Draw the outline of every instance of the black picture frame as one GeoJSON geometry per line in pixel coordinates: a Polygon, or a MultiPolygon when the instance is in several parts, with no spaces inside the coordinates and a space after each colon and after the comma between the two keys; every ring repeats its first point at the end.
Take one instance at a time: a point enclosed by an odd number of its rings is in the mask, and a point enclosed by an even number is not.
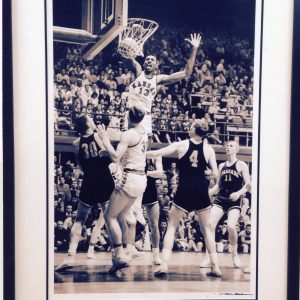
{"type": "Polygon", "coordinates": [[[14,200],[14,141],[13,118],[13,80],[12,47],[12,14],[11,1],[4,1],[2,6],[3,12],[2,43],[3,54],[2,59],[3,62],[2,67],[2,96],[2,109],[3,147],[3,178],[2,182],[3,186],[3,268],[3,299],[15,299],[15,240],[14,211],[15,207],[14,200]]]}
{"type": "Polygon", "coordinates": [[[300,108],[299,98],[300,100],[300,88],[299,90],[300,75],[300,0],[294,0],[294,13],[293,36],[293,46],[292,69],[291,121],[290,145],[290,179],[289,186],[290,190],[289,193],[289,217],[288,224],[289,222],[288,241],[288,275],[287,282],[288,286],[287,293],[287,299],[291,300],[294,299],[299,299],[299,258],[300,250],[299,246],[300,240],[299,238],[300,226],[299,218],[300,214],[300,206],[299,202],[300,198],[300,191],[298,186],[300,177],[299,178],[300,170],[300,126],[299,122],[300,108]]]}

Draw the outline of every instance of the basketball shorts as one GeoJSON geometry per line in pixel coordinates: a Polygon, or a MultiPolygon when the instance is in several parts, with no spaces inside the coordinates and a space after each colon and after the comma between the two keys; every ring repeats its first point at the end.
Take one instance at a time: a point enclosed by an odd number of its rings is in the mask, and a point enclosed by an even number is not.
{"type": "Polygon", "coordinates": [[[109,201],[111,195],[115,187],[114,182],[111,176],[108,178],[97,178],[97,180],[91,180],[93,181],[83,179],[82,187],[80,193],[79,197],[81,202],[90,206],[94,206],[98,203],[104,204],[105,202],[109,201]]]}
{"type": "Polygon", "coordinates": [[[152,118],[151,114],[146,114],[141,122],[141,125],[149,137],[150,136],[152,135],[152,118]]]}
{"type": "Polygon", "coordinates": [[[154,180],[148,178],[147,182],[147,186],[143,195],[142,204],[145,205],[152,205],[158,202],[157,195],[157,190],[155,184],[155,180],[153,181],[154,180]]]}
{"type": "Polygon", "coordinates": [[[143,175],[132,172],[128,172],[124,171],[119,179],[117,179],[115,189],[123,193],[126,197],[130,198],[134,198],[134,199],[142,196],[144,192],[146,187],[147,179],[145,174],[143,175]]]}
{"type": "Polygon", "coordinates": [[[232,209],[237,209],[241,210],[241,198],[236,201],[233,201],[229,198],[218,195],[216,199],[213,203],[213,205],[218,207],[222,209],[225,213],[232,209]]]}
{"type": "Polygon", "coordinates": [[[209,181],[205,178],[191,178],[179,183],[178,189],[174,199],[173,205],[177,206],[186,212],[195,211],[193,210],[199,211],[207,209],[211,207],[210,199],[208,193],[209,181]]]}

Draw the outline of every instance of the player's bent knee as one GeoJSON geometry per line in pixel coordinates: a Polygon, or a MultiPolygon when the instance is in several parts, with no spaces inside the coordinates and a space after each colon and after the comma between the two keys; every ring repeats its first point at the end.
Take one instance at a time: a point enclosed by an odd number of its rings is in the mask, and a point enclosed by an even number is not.
{"type": "Polygon", "coordinates": [[[227,227],[228,231],[232,231],[236,230],[236,228],[235,224],[229,223],[228,222],[227,227]]]}
{"type": "Polygon", "coordinates": [[[76,222],[80,222],[82,226],[86,221],[90,212],[91,208],[92,207],[88,205],[80,201],[79,200],[77,211],[77,215],[75,221],[76,222]]]}
{"type": "Polygon", "coordinates": [[[129,225],[136,225],[137,221],[136,218],[131,210],[127,212],[125,217],[126,221],[128,224],[129,225]]]}
{"type": "Polygon", "coordinates": [[[215,229],[215,226],[214,221],[213,223],[210,219],[205,226],[200,226],[205,228],[201,228],[202,233],[203,231],[207,231],[208,230],[212,232],[213,231],[214,233],[215,229]]]}

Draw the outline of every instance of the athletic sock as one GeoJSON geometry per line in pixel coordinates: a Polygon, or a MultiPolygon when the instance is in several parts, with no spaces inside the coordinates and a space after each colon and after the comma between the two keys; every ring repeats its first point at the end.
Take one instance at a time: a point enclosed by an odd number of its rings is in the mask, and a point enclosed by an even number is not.
{"type": "Polygon", "coordinates": [[[94,247],[97,242],[98,237],[100,236],[101,228],[102,228],[104,224],[104,220],[102,212],[101,212],[100,216],[96,224],[93,229],[91,236],[91,237],[90,241],[89,246],[90,244],[88,252],[89,251],[93,251],[94,249],[94,247]]]}
{"type": "Polygon", "coordinates": [[[211,253],[209,255],[211,263],[213,266],[218,266],[218,254],[215,252],[211,253]]]}
{"type": "Polygon", "coordinates": [[[79,242],[82,230],[82,226],[80,222],[75,222],[72,227],[71,232],[71,239],[68,252],[71,255],[75,255],[79,242]]]}
{"type": "Polygon", "coordinates": [[[124,251],[123,252],[123,248],[121,244],[118,246],[114,247],[114,250],[115,256],[119,257],[122,256],[124,251]]]}
{"type": "Polygon", "coordinates": [[[162,252],[162,258],[164,262],[168,262],[170,258],[172,251],[169,249],[163,249],[162,252]]]}
{"type": "Polygon", "coordinates": [[[159,248],[152,248],[152,253],[155,255],[159,255],[159,248]]]}
{"type": "Polygon", "coordinates": [[[88,252],[94,252],[94,248],[96,244],[90,242],[89,245],[88,252]]]}
{"type": "Polygon", "coordinates": [[[131,244],[127,244],[126,247],[127,251],[131,253],[133,248],[133,245],[131,244]]]}

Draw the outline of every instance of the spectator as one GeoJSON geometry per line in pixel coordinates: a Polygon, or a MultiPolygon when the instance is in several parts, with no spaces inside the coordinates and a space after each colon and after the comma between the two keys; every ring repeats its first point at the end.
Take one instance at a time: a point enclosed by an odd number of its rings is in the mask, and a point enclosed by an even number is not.
{"type": "Polygon", "coordinates": [[[57,225],[54,230],[54,247],[55,251],[65,251],[68,249],[69,239],[69,234],[67,230],[63,227],[63,221],[59,220],[57,223],[57,225]]]}
{"type": "Polygon", "coordinates": [[[65,183],[65,179],[62,175],[59,179],[59,183],[56,186],[58,192],[58,196],[65,202],[69,202],[71,198],[71,195],[69,185],[65,183]]]}
{"type": "Polygon", "coordinates": [[[167,181],[168,181],[168,185],[170,188],[170,195],[171,199],[173,199],[175,195],[176,192],[179,179],[179,172],[176,168],[176,162],[172,162],[171,164],[171,168],[166,171],[167,181]]]}
{"type": "Polygon", "coordinates": [[[251,224],[246,224],[245,226],[245,230],[241,231],[239,235],[240,239],[240,247],[242,252],[245,253],[250,253],[251,251],[251,224]]]}
{"type": "Polygon", "coordinates": [[[216,233],[216,240],[217,252],[228,252],[229,248],[229,244],[227,226],[227,222],[225,221],[222,225],[217,228],[216,233]]]}
{"type": "MultiPolygon", "coordinates": [[[[71,212],[71,215],[64,220],[63,227],[70,232],[71,229],[73,225],[77,215],[77,211],[75,211],[71,212]]],[[[71,205],[70,207],[72,208],[71,205]]]]}
{"type": "Polygon", "coordinates": [[[58,200],[58,196],[56,196],[54,202],[54,220],[56,224],[58,221],[62,221],[65,219],[64,212],[63,206],[62,208],[60,204],[59,206],[60,201],[58,200]]]}

